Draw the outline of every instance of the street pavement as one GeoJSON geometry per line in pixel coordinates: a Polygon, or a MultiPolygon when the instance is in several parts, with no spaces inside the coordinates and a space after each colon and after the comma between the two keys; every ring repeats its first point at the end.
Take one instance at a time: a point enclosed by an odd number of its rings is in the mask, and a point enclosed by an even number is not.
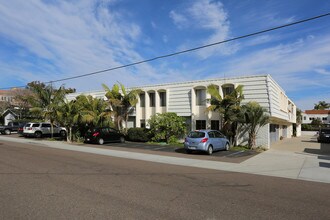
{"type": "Polygon", "coordinates": [[[287,139],[282,140],[272,145],[271,149],[249,158],[239,163],[224,162],[211,160],[205,154],[205,158],[199,159],[175,153],[165,155],[156,151],[143,151],[135,152],[131,150],[123,149],[118,150],[118,146],[115,150],[106,147],[102,148],[89,145],[74,145],[63,142],[9,137],[0,134],[0,140],[23,143],[37,144],[39,146],[74,151],[89,153],[122,158],[167,164],[226,171],[246,173],[295,179],[319,182],[330,183],[330,144],[319,144],[314,136],[306,136],[287,139]]]}

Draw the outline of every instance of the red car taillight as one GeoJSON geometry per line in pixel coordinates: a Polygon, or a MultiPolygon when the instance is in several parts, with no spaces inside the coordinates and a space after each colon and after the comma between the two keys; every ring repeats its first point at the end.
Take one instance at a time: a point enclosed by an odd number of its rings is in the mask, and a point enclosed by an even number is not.
{"type": "Polygon", "coordinates": [[[92,133],[94,134],[91,136],[96,137],[101,133],[98,132],[94,132],[96,133],[92,133]]]}
{"type": "Polygon", "coordinates": [[[208,138],[203,138],[201,141],[201,143],[204,143],[208,141],[208,138]]]}

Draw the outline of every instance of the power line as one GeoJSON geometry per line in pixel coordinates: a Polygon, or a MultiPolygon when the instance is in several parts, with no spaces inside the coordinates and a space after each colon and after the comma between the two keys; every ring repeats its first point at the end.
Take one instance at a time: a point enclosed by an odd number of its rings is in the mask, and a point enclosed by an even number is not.
{"type": "MultiPolygon", "coordinates": [[[[111,71],[128,67],[157,60],[182,54],[206,48],[233,41],[253,36],[276,30],[295,25],[303,23],[325,17],[330,15],[330,11],[329,13],[327,13],[312,17],[294,22],[287,24],[271,28],[256,32],[225,40],[205,45],[189,49],[176,52],[164,55],[159,56],[152,58],[136,62],[115,67],[89,73],[60,79],[46,82],[43,83],[47,84],[65,81],[84,77],[98,74],[111,71]]],[[[1,88],[0,89],[20,88],[24,87],[26,86],[15,86],[17,87],[1,88]]]]}

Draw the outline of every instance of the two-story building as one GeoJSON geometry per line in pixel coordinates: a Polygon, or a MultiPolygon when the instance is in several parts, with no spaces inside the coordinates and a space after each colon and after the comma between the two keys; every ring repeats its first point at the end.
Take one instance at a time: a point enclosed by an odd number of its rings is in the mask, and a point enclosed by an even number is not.
{"type": "MultiPolygon", "coordinates": [[[[135,108],[135,112],[129,118],[128,127],[148,127],[148,120],[153,115],[157,113],[174,112],[178,115],[185,118],[188,130],[203,129],[220,129],[221,119],[219,112],[207,112],[206,108],[211,104],[206,101],[211,97],[207,92],[207,85],[214,84],[217,86],[222,97],[232,91],[239,85],[243,85],[243,93],[245,98],[242,104],[252,101],[258,102],[262,107],[266,108],[270,116],[270,123],[260,129],[257,138],[257,146],[263,146],[269,148],[272,142],[278,141],[282,138],[290,138],[293,134],[293,127],[296,122],[296,106],[287,96],[284,91],[274,80],[270,75],[262,75],[258,76],[249,76],[217,79],[203,80],[184,82],[160,84],[136,87],[130,89],[141,89],[142,93],[139,96],[139,101],[135,108]]],[[[82,94],[87,95],[91,95],[94,97],[105,98],[105,91],[97,91],[95,92],[89,92],[69,94],[67,98],[71,100],[78,95],[82,94]]],[[[246,135],[240,138],[240,144],[245,144],[247,140],[246,135]]]]}
{"type": "Polygon", "coordinates": [[[315,120],[319,120],[322,124],[326,124],[330,125],[330,110],[317,110],[313,109],[315,110],[307,110],[303,112],[302,113],[302,124],[310,124],[315,120]]]}

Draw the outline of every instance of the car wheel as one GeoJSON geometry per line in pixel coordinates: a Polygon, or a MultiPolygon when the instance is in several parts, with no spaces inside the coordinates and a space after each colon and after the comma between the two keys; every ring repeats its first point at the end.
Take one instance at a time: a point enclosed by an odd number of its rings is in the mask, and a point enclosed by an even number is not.
{"type": "Polygon", "coordinates": [[[63,137],[67,136],[66,135],[66,131],[62,130],[60,132],[60,136],[63,137]]]}
{"type": "Polygon", "coordinates": [[[41,138],[42,137],[42,133],[40,132],[35,132],[35,137],[37,138],[41,138]]]}
{"type": "Polygon", "coordinates": [[[104,139],[100,138],[98,141],[99,144],[102,145],[104,144],[104,139]]]}
{"type": "Polygon", "coordinates": [[[120,137],[120,143],[125,143],[125,138],[124,137],[120,137]]]}
{"type": "Polygon", "coordinates": [[[212,155],[213,151],[213,147],[211,146],[209,146],[207,150],[207,154],[210,155],[212,155]]]}
{"type": "Polygon", "coordinates": [[[225,148],[226,151],[228,151],[230,147],[228,143],[226,143],[225,148]]]}
{"type": "Polygon", "coordinates": [[[12,132],[8,129],[6,129],[5,132],[6,135],[10,135],[11,133],[12,132]]]}

